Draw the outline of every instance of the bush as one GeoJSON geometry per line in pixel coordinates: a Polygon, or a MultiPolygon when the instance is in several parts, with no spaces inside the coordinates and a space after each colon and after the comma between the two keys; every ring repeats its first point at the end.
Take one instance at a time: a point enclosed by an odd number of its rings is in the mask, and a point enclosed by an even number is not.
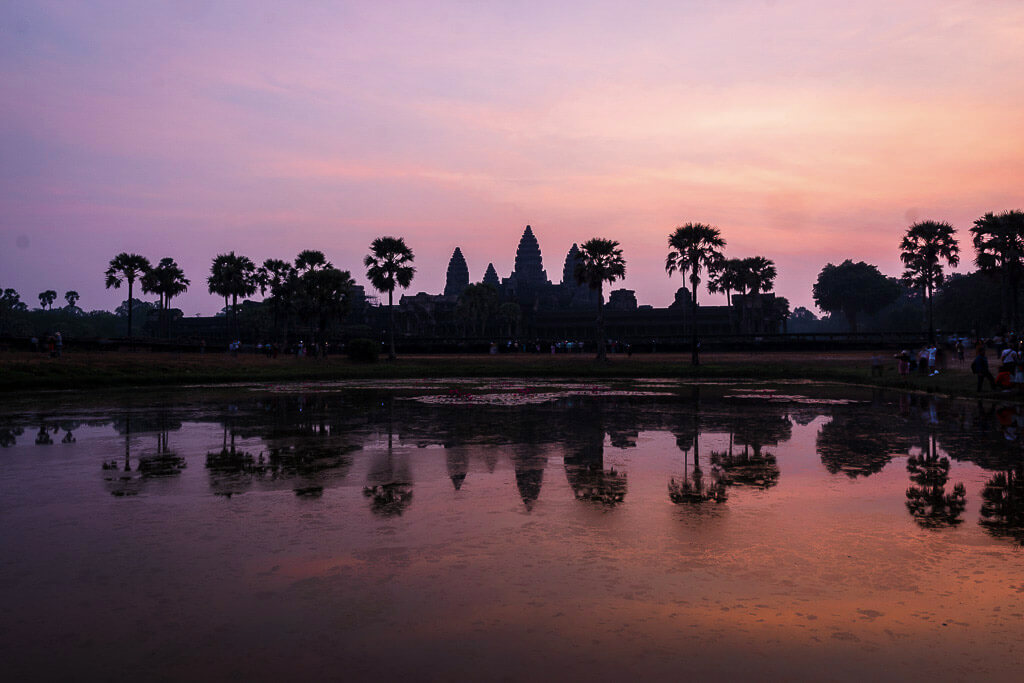
{"type": "Polygon", "coordinates": [[[377,342],[366,338],[358,338],[350,341],[347,346],[347,355],[354,362],[373,363],[378,360],[379,349],[377,342]]]}

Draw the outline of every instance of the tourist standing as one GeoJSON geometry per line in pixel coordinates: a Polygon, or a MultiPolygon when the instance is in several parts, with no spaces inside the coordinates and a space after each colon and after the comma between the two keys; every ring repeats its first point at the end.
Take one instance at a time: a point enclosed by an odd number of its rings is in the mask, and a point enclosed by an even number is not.
{"type": "Polygon", "coordinates": [[[898,374],[902,377],[906,378],[910,374],[911,356],[908,350],[902,350],[896,357],[898,361],[898,374]]]}
{"type": "Polygon", "coordinates": [[[995,379],[991,373],[989,367],[985,352],[984,346],[979,345],[977,349],[977,354],[971,365],[971,372],[977,376],[977,392],[981,391],[985,379],[987,378],[993,391],[997,388],[995,379]]]}

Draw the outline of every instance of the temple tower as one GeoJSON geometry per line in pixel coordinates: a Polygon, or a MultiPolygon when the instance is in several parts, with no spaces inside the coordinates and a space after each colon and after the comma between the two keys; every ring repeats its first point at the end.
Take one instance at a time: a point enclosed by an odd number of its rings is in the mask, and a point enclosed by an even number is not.
{"type": "Polygon", "coordinates": [[[448,265],[444,293],[445,296],[459,296],[469,284],[469,273],[467,264],[460,248],[456,247],[452,255],[448,265]]]}
{"type": "Polygon", "coordinates": [[[548,284],[547,275],[543,268],[541,253],[538,242],[532,231],[532,227],[528,225],[525,230],[518,246],[515,259],[515,266],[512,277],[518,288],[523,289],[527,288],[531,289],[541,287],[548,284]]]}
{"type": "Polygon", "coordinates": [[[579,259],[579,250],[577,244],[573,243],[566,256],[564,264],[561,285],[568,287],[576,287],[577,285],[575,278],[575,267],[576,263],[579,259]]]}
{"type": "Polygon", "coordinates": [[[483,283],[491,285],[497,289],[500,287],[500,281],[496,271],[492,263],[489,263],[485,272],[483,283]]]}

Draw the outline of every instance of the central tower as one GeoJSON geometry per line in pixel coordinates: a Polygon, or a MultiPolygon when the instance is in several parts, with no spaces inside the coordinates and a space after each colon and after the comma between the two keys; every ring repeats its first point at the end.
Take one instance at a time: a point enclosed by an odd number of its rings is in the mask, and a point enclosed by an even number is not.
{"type": "Polygon", "coordinates": [[[543,268],[541,253],[538,242],[533,233],[531,226],[527,225],[518,246],[516,253],[514,270],[512,274],[512,278],[520,288],[531,288],[540,287],[548,284],[547,275],[543,268]]]}

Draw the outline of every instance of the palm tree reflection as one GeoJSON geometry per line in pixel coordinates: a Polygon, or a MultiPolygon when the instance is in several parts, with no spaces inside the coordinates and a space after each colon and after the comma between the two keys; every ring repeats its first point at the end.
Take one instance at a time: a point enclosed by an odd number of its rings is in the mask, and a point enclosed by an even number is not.
{"type": "Polygon", "coordinates": [[[699,419],[699,404],[695,409],[691,425],[684,425],[673,430],[677,445],[683,453],[683,471],[680,479],[671,478],[668,486],[669,498],[674,504],[683,504],[700,505],[706,503],[724,503],[727,498],[725,483],[721,480],[721,469],[713,465],[706,476],[700,465],[699,456],[700,417],[699,419]],[[689,451],[692,446],[693,452],[693,466],[691,471],[688,461],[689,451]]]}
{"type": "Polygon", "coordinates": [[[611,507],[623,502],[627,489],[626,474],[617,472],[614,468],[604,468],[604,430],[598,425],[590,436],[570,448],[564,459],[566,477],[576,499],[611,507]]]}
{"type": "Polygon", "coordinates": [[[1014,466],[992,476],[986,483],[982,491],[982,501],[979,524],[991,535],[998,538],[1009,538],[1024,546],[1024,463],[1019,463],[1014,466]]]}
{"type": "Polygon", "coordinates": [[[23,434],[24,430],[20,427],[6,428],[0,428],[0,447],[7,448],[16,445],[17,437],[23,434]]]}
{"type": "Polygon", "coordinates": [[[376,452],[368,477],[368,483],[363,490],[364,495],[371,498],[371,512],[386,517],[400,516],[412,502],[413,492],[412,480],[406,455],[401,452],[396,456],[393,450],[393,404],[389,399],[387,426],[387,448],[384,453],[376,452]]]}
{"type": "Polygon", "coordinates": [[[959,525],[962,521],[961,516],[966,506],[966,490],[963,483],[956,483],[951,493],[946,493],[945,489],[948,479],[950,464],[948,457],[938,455],[935,437],[933,433],[926,441],[926,446],[921,456],[910,456],[907,461],[907,468],[912,484],[906,491],[906,507],[916,523],[922,528],[937,529],[959,525]]]}
{"type": "Polygon", "coordinates": [[[821,426],[816,439],[817,451],[826,470],[833,474],[844,473],[848,478],[866,477],[879,472],[889,463],[904,441],[901,435],[895,433],[890,416],[859,412],[835,411],[830,421],[821,426]]]}
{"type": "Polygon", "coordinates": [[[777,485],[780,473],[775,454],[763,450],[767,446],[775,446],[791,438],[792,424],[785,414],[766,415],[763,419],[744,419],[730,425],[728,450],[724,451],[711,451],[711,464],[721,470],[724,482],[731,486],[742,486],[767,489],[777,485]],[[734,443],[744,446],[742,452],[735,452],[734,443]]]}

